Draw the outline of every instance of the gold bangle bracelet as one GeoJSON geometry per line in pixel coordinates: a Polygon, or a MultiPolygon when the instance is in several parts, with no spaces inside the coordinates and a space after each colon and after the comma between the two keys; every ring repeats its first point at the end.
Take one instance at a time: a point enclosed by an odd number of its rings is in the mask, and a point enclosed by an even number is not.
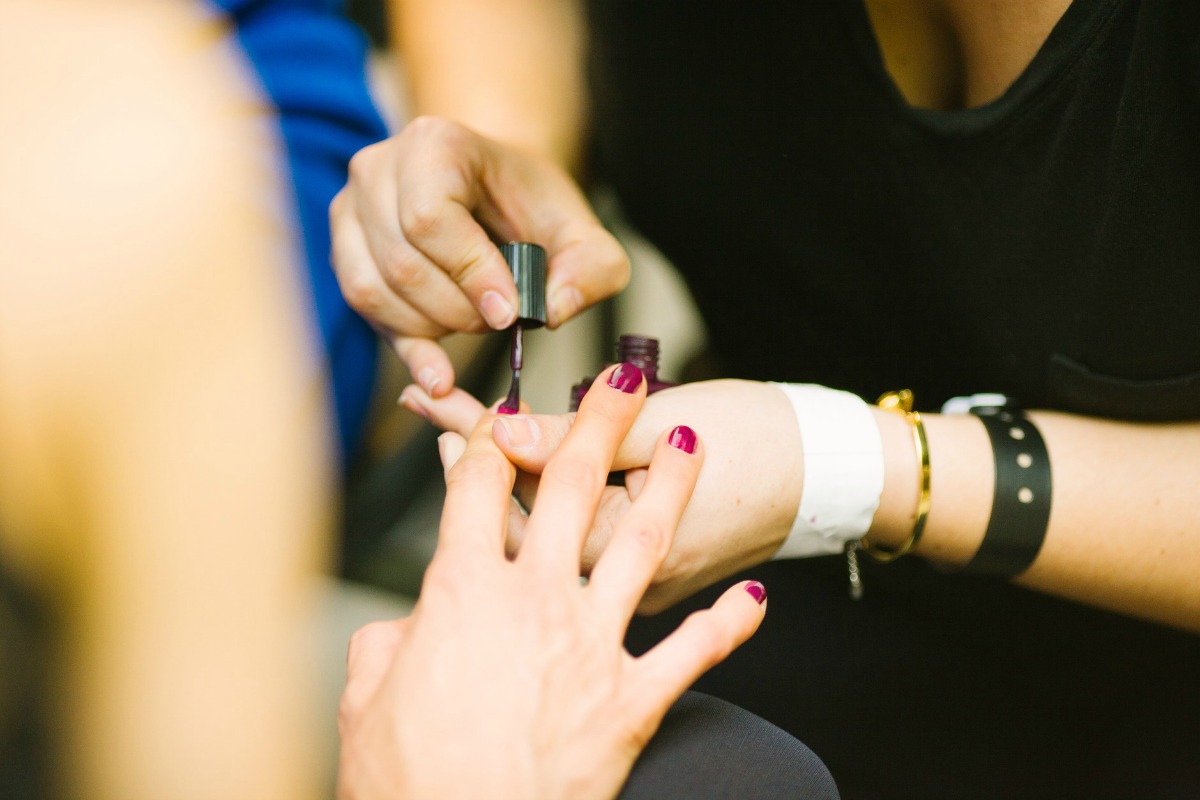
{"type": "Polygon", "coordinates": [[[924,425],[919,413],[913,410],[913,393],[907,389],[882,394],[876,405],[883,410],[901,414],[910,423],[913,433],[913,439],[920,466],[920,485],[917,508],[917,517],[911,532],[904,543],[893,549],[870,543],[865,536],[860,542],[860,549],[877,562],[889,563],[912,551],[917,547],[924,530],[931,500],[931,480],[929,450],[924,425]]]}

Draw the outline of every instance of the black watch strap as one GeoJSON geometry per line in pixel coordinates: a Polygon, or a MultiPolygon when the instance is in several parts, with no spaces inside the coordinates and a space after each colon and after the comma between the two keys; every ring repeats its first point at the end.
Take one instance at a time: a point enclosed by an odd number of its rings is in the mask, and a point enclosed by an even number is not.
{"type": "Polygon", "coordinates": [[[1017,409],[1003,408],[975,408],[970,411],[981,419],[991,442],[995,464],[995,478],[992,508],[988,526],[979,550],[965,568],[968,571],[1013,578],[1025,571],[1037,557],[1043,543],[1050,515],[1052,486],[1049,458],[1045,443],[1036,426],[1017,409]]]}

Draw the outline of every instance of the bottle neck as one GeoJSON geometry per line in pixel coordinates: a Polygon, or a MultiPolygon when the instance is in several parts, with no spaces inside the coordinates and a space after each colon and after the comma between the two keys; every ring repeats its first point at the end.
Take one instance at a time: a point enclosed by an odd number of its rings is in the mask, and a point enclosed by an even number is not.
{"type": "Polygon", "coordinates": [[[643,373],[648,382],[654,382],[658,380],[659,357],[659,344],[656,338],[630,335],[622,335],[617,342],[616,355],[617,361],[630,363],[638,367],[643,373]]]}

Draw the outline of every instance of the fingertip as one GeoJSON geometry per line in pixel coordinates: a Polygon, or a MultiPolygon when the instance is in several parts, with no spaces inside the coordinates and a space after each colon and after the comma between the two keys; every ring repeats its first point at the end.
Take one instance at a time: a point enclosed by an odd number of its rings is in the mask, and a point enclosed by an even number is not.
{"type": "Polygon", "coordinates": [[[581,292],[572,285],[561,285],[556,287],[551,287],[548,293],[547,314],[549,327],[556,328],[577,314],[583,309],[585,302],[581,292]]]}
{"type": "Polygon", "coordinates": [[[453,365],[443,348],[434,340],[420,337],[396,336],[392,341],[392,347],[415,381],[431,398],[445,397],[454,387],[455,374],[453,365]]]}
{"type": "Polygon", "coordinates": [[[443,467],[444,473],[449,471],[459,459],[465,451],[467,444],[466,440],[459,434],[452,432],[445,432],[438,437],[438,444],[439,454],[443,467]]]}
{"type": "Polygon", "coordinates": [[[699,439],[694,429],[686,425],[677,425],[667,434],[667,445],[688,455],[694,455],[697,451],[699,444],[699,439]]]}
{"type": "Polygon", "coordinates": [[[514,324],[517,318],[517,309],[513,302],[498,291],[490,288],[480,296],[478,303],[479,311],[490,326],[496,330],[504,330],[514,324]]]}
{"type": "Polygon", "coordinates": [[[416,385],[410,384],[403,389],[397,401],[403,407],[407,410],[423,418],[428,421],[432,421],[430,414],[424,403],[424,393],[416,385]]]}
{"type": "Polygon", "coordinates": [[[767,590],[764,584],[756,580],[751,580],[742,583],[742,589],[765,611],[767,600],[767,590]]]}

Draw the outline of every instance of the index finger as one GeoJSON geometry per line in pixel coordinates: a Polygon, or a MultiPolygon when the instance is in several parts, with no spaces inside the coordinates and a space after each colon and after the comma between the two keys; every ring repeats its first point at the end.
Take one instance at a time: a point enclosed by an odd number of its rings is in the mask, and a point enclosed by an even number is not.
{"type": "Polygon", "coordinates": [[[516,472],[514,467],[496,446],[492,439],[491,428],[497,415],[484,414],[468,439],[466,450],[446,475],[446,495],[440,527],[438,549],[462,547],[495,552],[500,558],[504,557],[504,543],[510,497],[516,472]]]}

